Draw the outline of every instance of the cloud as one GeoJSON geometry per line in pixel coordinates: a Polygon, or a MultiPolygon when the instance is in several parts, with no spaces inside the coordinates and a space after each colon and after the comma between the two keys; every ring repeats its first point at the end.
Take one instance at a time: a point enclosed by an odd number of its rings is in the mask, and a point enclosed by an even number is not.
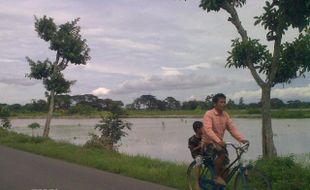
{"type": "MultiPolygon", "coordinates": [[[[310,85],[306,85],[308,86],[299,87],[295,87],[281,88],[272,89],[271,94],[272,98],[277,98],[285,100],[294,100],[298,99],[306,101],[309,101],[310,99],[310,85]]],[[[261,90],[254,90],[252,91],[240,91],[232,94],[231,97],[233,99],[237,99],[241,97],[242,97],[248,100],[254,100],[259,101],[261,96],[261,90]]]]}
{"type": "Polygon", "coordinates": [[[128,48],[140,50],[148,50],[146,51],[153,50],[158,50],[161,48],[158,46],[153,44],[140,42],[134,41],[130,39],[124,39],[108,38],[101,38],[98,40],[106,44],[117,47],[118,48],[128,48]]]}
{"type": "Polygon", "coordinates": [[[163,73],[165,76],[175,76],[183,74],[179,71],[179,70],[174,68],[162,67],[163,73]]]}
{"type": "Polygon", "coordinates": [[[212,78],[207,76],[201,75],[185,75],[179,74],[181,75],[156,75],[146,76],[137,80],[129,80],[124,82],[116,88],[107,91],[106,88],[102,87],[94,90],[93,93],[100,92],[100,88],[104,89],[102,95],[116,95],[132,93],[141,92],[159,91],[164,90],[169,90],[167,91],[176,90],[181,90],[194,89],[213,86],[217,85],[221,85],[225,83],[230,83],[230,81],[224,77],[220,77],[212,78]]]}
{"type": "Polygon", "coordinates": [[[101,87],[102,88],[98,88],[92,91],[92,95],[93,94],[97,96],[103,96],[108,94],[111,90],[107,88],[101,87]]]}
{"type": "Polygon", "coordinates": [[[206,63],[203,63],[199,64],[193,64],[188,66],[180,67],[166,67],[164,66],[160,68],[163,70],[164,75],[169,76],[177,75],[181,75],[183,72],[194,71],[205,69],[207,69],[211,68],[210,64],[206,63]]]}
{"type": "Polygon", "coordinates": [[[9,85],[13,85],[28,86],[32,86],[37,84],[40,82],[33,80],[19,78],[7,77],[0,77],[0,83],[1,83],[9,85]]]}

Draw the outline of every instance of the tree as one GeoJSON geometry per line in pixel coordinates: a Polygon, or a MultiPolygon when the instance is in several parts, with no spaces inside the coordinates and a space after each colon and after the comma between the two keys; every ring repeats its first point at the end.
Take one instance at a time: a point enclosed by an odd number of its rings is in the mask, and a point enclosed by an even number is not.
{"type": "Polygon", "coordinates": [[[235,102],[231,99],[230,98],[227,102],[227,104],[226,104],[228,109],[234,109],[236,106],[235,102]]]}
{"type": "Polygon", "coordinates": [[[68,64],[81,65],[85,65],[90,58],[89,53],[90,49],[89,49],[85,39],[82,39],[80,32],[80,27],[76,25],[80,18],[75,19],[74,21],[65,23],[58,26],[54,23],[53,19],[42,16],[44,17],[39,19],[35,16],[35,31],[38,33],[39,37],[45,41],[50,43],[49,49],[56,52],[55,60],[52,62],[48,59],[41,61],[33,61],[28,57],[26,58],[30,66],[30,72],[27,76],[31,79],[43,80],[44,86],[47,92],[49,108],[43,134],[44,137],[48,137],[49,132],[50,128],[50,124],[54,108],[54,103],[55,95],[66,93],[70,92],[70,86],[75,82],[66,80],[62,72],[67,68],[68,64]]]}
{"type": "Polygon", "coordinates": [[[210,94],[209,96],[208,94],[205,100],[207,108],[207,109],[211,109],[213,106],[212,97],[213,99],[214,94],[210,94]]]}
{"type": "Polygon", "coordinates": [[[300,108],[301,107],[303,103],[299,100],[291,100],[287,101],[287,106],[290,108],[300,108]]]}
{"type": "Polygon", "coordinates": [[[68,110],[70,108],[71,104],[71,102],[70,95],[58,95],[56,96],[55,97],[55,109],[62,110],[68,110]]]}
{"type": "Polygon", "coordinates": [[[260,24],[267,30],[266,39],[273,44],[273,52],[269,52],[266,45],[262,45],[259,40],[250,38],[247,33],[240,20],[235,7],[242,7],[246,2],[246,0],[201,0],[200,7],[209,12],[222,10],[226,11],[229,15],[228,21],[232,23],[236,28],[241,39],[238,38],[232,41],[232,49],[227,60],[227,67],[244,68],[248,68],[256,82],[261,89],[262,115],[262,143],[263,157],[268,158],[277,155],[273,140],[273,134],[271,122],[270,99],[271,89],[275,84],[289,82],[293,79],[302,76],[303,73],[310,70],[310,34],[307,28],[309,26],[310,6],[309,0],[278,0],[266,1],[262,15],[255,17],[255,25],[260,24]],[[283,43],[282,38],[289,27],[295,28],[299,28],[299,36],[292,42],[283,43]]]}
{"type": "Polygon", "coordinates": [[[204,101],[192,100],[188,101],[183,102],[182,107],[182,109],[189,110],[193,110],[200,109],[198,110],[205,109],[206,109],[206,105],[204,101]]]}
{"type": "Polygon", "coordinates": [[[40,128],[40,124],[35,122],[36,123],[32,123],[28,125],[28,128],[31,128],[32,132],[32,136],[34,136],[34,130],[38,128],[40,128]]]}
{"type": "Polygon", "coordinates": [[[271,101],[271,108],[276,109],[284,107],[285,104],[284,103],[281,99],[275,98],[271,98],[270,103],[271,101]]]}
{"type": "Polygon", "coordinates": [[[0,113],[1,123],[0,127],[4,128],[5,129],[10,129],[11,127],[11,123],[9,118],[10,116],[10,111],[7,106],[3,107],[0,107],[0,113]]]}
{"type": "Polygon", "coordinates": [[[133,103],[133,107],[136,109],[142,109],[153,110],[158,109],[158,103],[159,103],[155,96],[151,95],[141,95],[140,97],[135,99],[133,103]]]}
{"type": "Polygon", "coordinates": [[[239,100],[238,107],[241,109],[245,108],[244,100],[242,96],[239,100]]]}
{"type": "Polygon", "coordinates": [[[164,101],[166,104],[166,108],[170,110],[175,110],[180,109],[180,101],[178,101],[173,97],[167,97],[164,101]]]}
{"type": "Polygon", "coordinates": [[[117,148],[116,144],[120,141],[122,137],[126,136],[127,134],[124,130],[126,129],[131,130],[131,123],[125,122],[120,119],[120,115],[117,113],[108,113],[110,114],[102,115],[101,118],[100,123],[96,124],[95,129],[97,129],[101,132],[101,136],[99,137],[95,135],[92,135],[92,138],[90,142],[87,143],[90,144],[96,144],[100,143],[104,148],[106,148],[110,150],[116,150],[117,148]],[[96,143],[92,142],[91,141],[97,141],[96,143]]]}

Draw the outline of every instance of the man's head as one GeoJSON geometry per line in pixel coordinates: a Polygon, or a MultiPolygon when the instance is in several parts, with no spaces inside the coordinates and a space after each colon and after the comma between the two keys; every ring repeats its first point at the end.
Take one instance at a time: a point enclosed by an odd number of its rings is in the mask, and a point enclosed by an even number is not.
{"type": "Polygon", "coordinates": [[[195,121],[193,124],[193,130],[195,131],[196,135],[200,136],[202,133],[202,131],[203,123],[199,121],[195,121]]]}
{"type": "Polygon", "coordinates": [[[213,104],[215,109],[219,111],[223,111],[226,104],[226,96],[224,94],[220,93],[219,93],[215,95],[214,95],[212,99],[213,104]]]}

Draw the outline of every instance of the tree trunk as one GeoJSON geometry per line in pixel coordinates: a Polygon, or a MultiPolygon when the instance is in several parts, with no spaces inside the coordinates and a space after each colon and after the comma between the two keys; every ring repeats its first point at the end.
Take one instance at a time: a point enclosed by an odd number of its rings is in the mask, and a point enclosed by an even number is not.
{"type": "Polygon", "coordinates": [[[50,125],[53,113],[54,107],[54,100],[55,92],[53,89],[50,94],[49,109],[46,121],[44,130],[43,135],[43,137],[48,137],[50,129],[50,125]]]}
{"type": "Polygon", "coordinates": [[[262,87],[262,96],[261,100],[262,104],[262,144],[263,150],[262,148],[264,158],[270,158],[276,156],[277,154],[273,139],[273,135],[271,117],[271,105],[270,101],[271,87],[262,87]]]}

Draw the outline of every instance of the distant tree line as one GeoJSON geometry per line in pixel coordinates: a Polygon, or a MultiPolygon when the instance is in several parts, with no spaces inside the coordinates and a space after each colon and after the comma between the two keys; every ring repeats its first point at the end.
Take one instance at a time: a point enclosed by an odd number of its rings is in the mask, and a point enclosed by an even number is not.
{"type": "MultiPolygon", "coordinates": [[[[151,95],[143,95],[135,99],[132,104],[125,105],[127,109],[140,110],[194,110],[199,109],[204,110],[211,109],[213,105],[212,100],[213,94],[206,96],[205,101],[197,100],[191,100],[182,102],[177,100],[173,97],[168,97],[163,100],[158,100],[155,96],[151,95]]],[[[310,108],[310,102],[305,102],[298,100],[290,100],[286,102],[280,99],[276,98],[271,98],[271,106],[273,109],[286,108],[310,108]]],[[[227,99],[227,109],[244,109],[261,108],[261,102],[254,103],[250,103],[246,104],[242,96],[237,103],[231,99],[227,99]]]]}
{"type": "MultiPolygon", "coordinates": [[[[122,101],[115,101],[111,99],[101,99],[96,96],[89,94],[83,95],[77,95],[73,96],[67,95],[55,95],[55,111],[65,112],[66,111],[72,114],[89,114],[98,111],[104,111],[117,112],[117,113],[121,112],[124,105],[122,101]]],[[[12,112],[18,113],[37,112],[48,112],[48,105],[47,101],[42,99],[36,100],[33,99],[31,102],[24,105],[18,104],[13,104],[9,105],[0,103],[0,108],[5,107],[12,112]]]]}
{"type": "MultiPolygon", "coordinates": [[[[213,95],[208,95],[204,101],[198,100],[180,101],[170,96],[162,100],[158,99],[152,95],[143,95],[135,99],[132,103],[125,106],[123,102],[110,99],[101,99],[91,94],[86,94],[82,95],[76,95],[72,96],[68,95],[59,95],[55,96],[55,111],[66,112],[70,114],[85,114],[85,115],[93,113],[97,111],[109,111],[115,113],[121,113],[124,109],[131,110],[206,110],[212,108],[212,99],[213,95]]],[[[23,105],[19,104],[0,104],[0,109],[5,108],[14,113],[41,112],[48,112],[48,105],[47,101],[42,99],[36,100],[33,99],[31,102],[23,105]]],[[[310,108],[310,102],[306,102],[298,100],[290,100],[286,102],[277,98],[271,98],[271,105],[273,109],[290,108],[310,108]]],[[[261,109],[261,102],[245,104],[242,96],[237,103],[229,98],[227,101],[227,109],[261,109]]]]}

